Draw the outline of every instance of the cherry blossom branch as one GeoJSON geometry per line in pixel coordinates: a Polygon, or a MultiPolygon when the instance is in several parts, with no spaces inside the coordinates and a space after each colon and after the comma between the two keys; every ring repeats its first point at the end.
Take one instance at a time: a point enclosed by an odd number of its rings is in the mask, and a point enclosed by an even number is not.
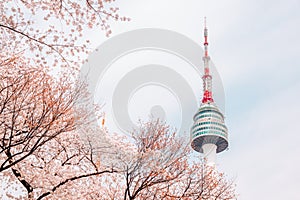
{"type": "MultiPolygon", "coordinates": [[[[67,63],[68,63],[67,59],[56,49],[54,47],[55,45],[48,44],[42,41],[30,36],[29,35],[24,33],[24,32],[17,30],[14,28],[1,24],[0,23],[0,27],[7,29],[23,36],[35,42],[45,46],[49,48],[58,54],[62,59],[64,61],[67,63]]],[[[71,47],[68,45],[60,45],[58,46],[65,47],[71,47]]]]}
{"type": "Polygon", "coordinates": [[[113,169],[109,170],[106,170],[98,172],[91,173],[87,174],[82,174],[84,175],[77,176],[70,178],[67,179],[61,182],[55,186],[51,189],[51,192],[46,192],[41,195],[36,199],[39,200],[40,200],[44,198],[52,193],[53,193],[59,188],[63,186],[69,182],[84,178],[91,177],[91,176],[95,176],[107,173],[114,173],[118,172],[113,169]]]}

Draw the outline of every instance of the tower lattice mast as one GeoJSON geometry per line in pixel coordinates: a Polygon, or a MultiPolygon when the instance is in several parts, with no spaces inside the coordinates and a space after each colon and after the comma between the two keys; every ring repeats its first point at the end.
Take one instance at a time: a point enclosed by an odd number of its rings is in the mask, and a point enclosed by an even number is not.
{"type": "Polygon", "coordinates": [[[203,58],[204,64],[204,74],[202,78],[203,80],[203,96],[202,103],[213,102],[212,93],[212,77],[210,74],[209,64],[210,58],[208,54],[208,30],[206,26],[206,18],[205,20],[204,37],[204,54],[203,58]]]}

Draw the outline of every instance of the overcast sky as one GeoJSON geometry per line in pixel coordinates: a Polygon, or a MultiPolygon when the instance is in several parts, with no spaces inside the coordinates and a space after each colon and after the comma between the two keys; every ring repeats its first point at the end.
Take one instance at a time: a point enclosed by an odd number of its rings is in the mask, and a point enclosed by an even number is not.
{"type": "MultiPolygon", "coordinates": [[[[132,18],[130,23],[112,23],[113,36],[124,32],[141,28],[161,28],[175,31],[184,35],[200,44],[203,42],[203,17],[207,17],[209,31],[210,55],[223,81],[226,99],[226,123],[229,129],[230,150],[218,155],[219,168],[236,180],[240,200],[267,199],[277,200],[286,199],[299,199],[300,177],[299,173],[300,165],[299,148],[300,136],[299,124],[300,106],[299,102],[300,94],[300,64],[299,60],[300,48],[300,2],[296,0],[268,0],[262,1],[254,0],[250,1],[230,0],[223,1],[183,0],[127,0],[116,4],[120,7],[121,13],[132,18]]],[[[94,40],[95,47],[101,44],[107,38],[97,35],[94,40]]],[[[199,83],[199,93],[203,89],[199,83]]],[[[198,55],[200,60],[202,55],[198,55]]]]}

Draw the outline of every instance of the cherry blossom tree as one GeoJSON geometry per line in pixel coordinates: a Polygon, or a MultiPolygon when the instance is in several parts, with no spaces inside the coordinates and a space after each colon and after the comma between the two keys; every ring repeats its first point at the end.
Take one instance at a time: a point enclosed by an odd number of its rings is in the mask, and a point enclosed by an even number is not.
{"type": "MultiPolygon", "coordinates": [[[[95,185],[97,179],[104,174],[108,174],[118,172],[112,167],[110,168],[101,166],[99,159],[93,153],[92,149],[82,143],[81,138],[74,132],[72,133],[67,133],[61,134],[38,150],[34,152],[34,154],[23,163],[26,165],[18,165],[18,169],[23,176],[22,177],[32,188],[31,192],[25,191],[26,196],[36,199],[86,199],[90,192],[94,190],[93,185],[95,185]]],[[[101,185],[97,184],[99,186],[98,190],[101,190],[101,185]]]]}
{"type": "Polygon", "coordinates": [[[1,51],[8,52],[6,59],[8,59],[14,55],[25,52],[27,57],[34,58],[35,66],[68,66],[69,68],[76,69],[81,65],[89,51],[89,38],[86,37],[86,30],[98,27],[104,31],[108,37],[111,33],[111,29],[109,23],[111,20],[120,21],[128,21],[130,18],[119,16],[119,8],[114,5],[114,0],[86,0],[82,1],[70,0],[57,0],[45,1],[33,0],[31,1],[15,0],[0,1],[0,43],[1,51]]]}
{"type": "MultiPolygon", "coordinates": [[[[90,122],[88,110],[82,109],[75,109],[76,101],[87,99],[89,95],[85,92],[85,86],[82,82],[78,84],[64,74],[55,78],[49,74],[45,68],[34,67],[28,66],[29,63],[18,57],[1,61],[0,80],[0,173],[13,177],[21,183],[28,193],[28,197],[31,197],[34,190],[32,183],[33,177],[37,176],[38,172],[37,168],[50,168],[55,169],[54,164],[50,165],[52,160],[57,165],[64,166],[76,159],[78,164],[80,160],[86,159],[91,164],[96,166],[94,161],[83,148],[76,143],[75,136],[72,132],[82,123],[89,125],[90,122]],[[70,140],[74,146],[72,151],[67,149],[71,145],[70,140]],[[34,169],[36,173],[33,173],[28,169],[34,169]],[[66,141],[62,140],[64,135],[66,141]],[[80,112],[80,117],[77,113],[80,112]]],[[[72,179],[76,179],[76,176],[83,176],[73,173],[72,179]]],[[[48,184],[42,179],[38,179],[44,183],[44,187],[48,184]]],[[[99,173],[96,167],[94,173],[99,173]]],[[[84,176],[91,173],[89,170],[84,176]]],[[[57,184],[53,190],[59,187],[57,184]]],[[[50,175],[46,177],[50,180],[50,175]]],[[[69,178],[65,178],[66,183],[69,178]]],[[[76,165],[77,169],[80,166],[76,165]]]]}
{"type": "Polygon", "coordinates": [[[63,75],[58,81],[46,73],[44,69],[33,67],[28,67],[20,58],[16,58],[7,63],[1,63],[0,80],[0,111],[1,149],[0,153],[2,158],[6,158],[0,165],[0,172],[10,168],[23,160],[46,142],[54,138],[61,133],[71,131],[75,129],[75,118],[73,106],[75,101],[83,94],[79,93],[80,88],[73,87],[71,82],[63,75]]]}
{"type": "MultiPolygon", "coordinates": [[[[115,135],[111,138],[110,151],[105,152],[101,152],[101,155],[108,154],[107,158],[98,160],[96,165],[102,170],[101,176],[92,174],[84,179],[75,179],[64,185],[60,185],[60,189],[49,194],[50,199],[59,199],[66,196],[70,199],[172,199],[185,199],[189,200],[194,199],[236,199],[235,189],[232,181],[228,181],[224,174],[217,171],[215,167],[209,166],[204,162],[190,160],[190,149],[181,138],[176,137],[176,131],[172,131],[166,124],[155,119],[145,123],[141,123],[139,128],[133,131],[131,139],[115,135]],[[109,171],[105,171],[109,165],[108,163],[114,163],[113,168],[109,171]]],[[[102,132],[102,134],[110,134],[107,132],[102,132]]]]}
{"type": "Polygon", "coordinates": [[[115,135],[111,135],[104,129],[99,129],[99,134],[103,134],[108,137],[113,136],[107,146],[102,146],[103,148],[100,154],[93,154],[93,146],[84,145],[82,141],[75,132],[60,134],[40,148],[22,162],[17,164],[14,169],[17,169],[18,173],[23,175],[19,178],[28,184],[23,184],[28,194],[27,197],[38,199],[60,199],[64,198],[71,199],[188,199],[236,199],[233,182],[227,181],[225,176],[214,168],[208,166],[202,162],[190,160],[190,149],[180,138],[176,137],[176,131],[172,131],[166,124],[154,119],[145,123],[141,123],[139,128],[133,131],[131,138],[122,137],[115,135]],[[30,185],[30,190],[27,189],[28,185],[30,185]]]}
{"type": "MultiPolygon", "coordinates": [[[[84,30],[100,27],[108,36],[112,33],[109,24],[109,20],[128,21],[129,18],[118,16],[119,9],[115,7],[113,0],[89,0],[81,1],[65,0],[43,1],[15,1],[9,0],[0,2],[0,46],[1,50],[0,57],[0,115],[0,174],[9,178],[8,182],[20,183],[25,190],[25,198],[44,198],[56,191],[56,196],[62,195],[67,192],[57,192],[62,186],[67,187],[69,182],[104,173],[111,173],[115,169],[99,168],[99,161],[94,159],[94,150],[81,143],[79,137],[75,131],[75,127],[82,123],[89,124],[89,113],[84,109],[73,108],[77,99],[86,100],[85,86],[74,82],[77,71],[89,50],[89,41],[84,35],[84,30]],[[52,68],[59,65],[58,71],[52,68]],[[61,67],[68,67],[62,71],[61,67]],[[49,74],[56,74],[55,78],[49,74]],[[81,113],[79,117],[76,113],[81,113]]],[[[12,198],[14,194],[6,194],[12,198]]]]}
{"type": "Polygon", "coordinates": [[[195,161],[191,160],[191,154],[189,146],[184,142],[187,138],[180,138],[176,135],[176,131],[171,130],[170,127],[161,121],[152,119],[149,122],[141,123],[139,128],[132,133],[133,139],[133,146],[130,151],[122,150],[119,151],[119,162],[122,163],[123,170],[120,170],[121,174],[110,174],[108,179],[106,176],[102,177],[109,187],[106,192],[98,195],[105,199],[173,199],[228,199],[236,199],[233,182],[227,180],[223,173],[218,172],[216,168],[208,165],[202,160],[195,161]]]}

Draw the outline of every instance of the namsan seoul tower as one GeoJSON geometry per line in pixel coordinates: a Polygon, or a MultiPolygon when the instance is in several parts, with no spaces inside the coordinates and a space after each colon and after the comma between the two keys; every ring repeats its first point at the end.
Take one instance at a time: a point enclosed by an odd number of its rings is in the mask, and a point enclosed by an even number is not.
{"type": "Polygon", "coordinates": [[[191,145],[194,150],[198,152],[203,153],[206,160],[209,165],[214,165],[215,163],[216,154],[221,152],[225,150],[228,146],[228,131],[224,121],[224,116],[218,108],[213,99],[212,88],[212,76],[210,72],[209,66],[210,58],[208,54],[208,30],[206,26],[206,21],[205,19],[204,32],[204,54],[203,58],[204,64],[204,75],[202,76],[203,82],[203,96],[201,104],[198,110],[193,118],[194,123],[191,129],[191,145]]]}

